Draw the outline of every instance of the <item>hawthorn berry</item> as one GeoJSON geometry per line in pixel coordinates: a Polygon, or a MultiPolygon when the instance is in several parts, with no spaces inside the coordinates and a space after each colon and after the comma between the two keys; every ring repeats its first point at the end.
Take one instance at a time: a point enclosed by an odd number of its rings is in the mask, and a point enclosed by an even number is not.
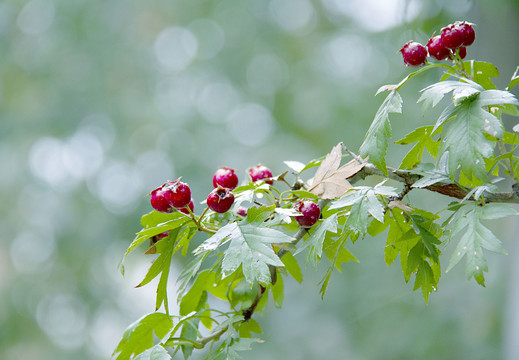
{"type": "Polygon", "coordinates": [[[231,207],[234,202],[234,196],[230,189],[222,187],[223,186],[218,186],[208,195],[207,200],[207,206],[212,210],[218,213],[224,213],[228,211],[231,207]]]}
{"type": "MultiPolygon", "coordinates": [[[[271,178],[272,174],[271,170],[267,167],[261,164],[252,167],[248,169],[247,168],[247,172],[253,182],[254,182],[267,178],[271,178]]],[[[271,185],[273,184],[273,180],[266,180],[265,182],[271,185]]]]}
{"type": "Polygon", "coordinates": [[[461,26],[463,30],[463,45],[465,46],[469,46],[474,42],[475,38],[475,31],[472,26],[475,24],[469,23],[465,21],[461,23],[461,26]]]}
{"type": "Polygon", "coordinates": [[[237,187],[238,183],[238,178],[236,174],[234,169],[226,167],[220,167],[215,173],[213,177],[213,187],[217,187],[219,184],[223,187],[228,188],[232,190],[237,187]]]}
{"type": "Polygon", "coordinates": [[[188,208],[188,206],[192,213],[194,210],[194,201],[192,198],[189,203],[186,207],[179,209],[179,211],[185,214],[188,214],[189,216],[189,210],[186,208],[188,208]]]}
{"type": "Polygon", "coordinates": [[[426,46],[428,50],[429,55],[441,61],[448,57],[450,53],[450,50],[444,45],[440,35],[436,35],[438,36],[431,37],[428,42],[426,46]]]}
{"type": "Polygon", "coordinates": [[[421,44],[417,42],[413,41],[409,41],[399,50],[402,54],[404,62],[406,66],[419,66],[425,64],[427,56],[427,49],[421,44]]]}
{"type": "Polygon", "coordinates": [[[166,213],[170,213],[174,210],[170,203],[171,192],[164,188],[164,184],[151,192],[151,199],[150,201],[153,208],[157,211],[166,213]]]}
{"type": "Polygon", "coordinates": [[[319,205],[311,201],[305,201],[301,200],[294,204],[294,209],[302,214],[302,216],[296,216],[295,219],[301,227],[310,227],[314,225],[319,219],[321,213],[319,205]]]}
{"type": "Polygon", "coordinates": [[[467,54],[467,50],[466,47],[463,46],[459,48],[459,53],[458,53],[460,58],[463,59],[465,58],[467,54]]]}
{"type": "Polygon", "coordinates": [[[473,24],[465,22],[466,21],[460,22],[458,21],[453,24],[451,24],[446,27],[442,28],[441,38],[445,46],[450,49],[454,50],[458,48],[463,45],[468,45],[472,44],[475,38],[475,33],[472,27],[473,24]]]}
{"type": "Polygon", "coordinates": [[[191,199],[191,191],[189,185],[177,179],[178,180],[166,182],[165,188],[170,192],[169,199],[170,205],[177,209],[181,209],[187,207],[191,199]]]}

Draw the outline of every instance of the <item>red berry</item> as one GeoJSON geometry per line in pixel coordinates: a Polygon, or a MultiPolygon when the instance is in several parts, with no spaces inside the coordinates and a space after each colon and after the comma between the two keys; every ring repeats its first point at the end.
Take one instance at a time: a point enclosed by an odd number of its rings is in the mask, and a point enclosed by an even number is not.
{"type": "Polygon", "coordinates": [[[240,206],[237,211],[237,214],[241,216],[246,217],[248,212],[246,208],[241,206],[240,206]]]}
{"type": "Polygon", "coordinates": [[[235,175],[235,170],[227,167],[220,167],[215,173],[213,177],[213,187],[217,187],[219,185],[226,188],[233,189],[237,187],[238,183],[238,178],[236,174],[235,175]]]}
{"type": "Polygon", "coordinates": [[[413,41],[409,41],[399,50],[402,54],[404,62],[406,66],[419,66],[425,64],[426,59],[427,55],[427,50],[422,44],[413,41]]]}
{"type": "Polygon", "coordinates": [[[454,50],[463,45],[465,38],[464,29],[464,25],[460,22],[456,22],[453,24],[451,24],[446,27],[442,28],[441,38],[443,42],[446,47],[454,50]]]}
{"type": "Polygon", "coordinates": [[[189,187],[186,183],[180,181],[180,179],[173,181],[169,181],[165,184],[164,188],[168,192],[169,200],[170,205],[177,209],[181,209],[187,207],[191,199],[191,191],[189,187]]]}
{"type": "MultiPolygon", "coordinates": [[[[266,178],[270,178],[272,177],[272,173],[269,168],[261,164],[252,167],[247,170],[247,172],[253,182],[255,182],[266,178]]],[[[273,180],[266,180],[265,182],[271,185],[273,184],[273,180]]]]}
{"type": "Polygon", "coordinates": [[[188,208],[188,206],[192,213],[194,210],[194,201],[195,200],[191,199],[188,205],[185,207],[181,209],[179,209],[179,211],[185,214],[188,214],[189,216],[189,210],[186,208],[188,208]]]}
{"type": "Polygon", "coordinates": [[[151,199],[150,201],[153,208],[157,211],[162,212],[169,213],[173,212],[173,208],[170,204],[170,192],[166,190],[162,185],[151,192],[151,199]]]}
{"type": "Polygon", "coordinates": [[[229,210],[234,202],[234,196],[232,192],[228,188],[224,188],[219,186],[208,195],[207,200],[207,206],[212,210],[218,213],[224,213],[229,210]]]}
{"type": "Polygon", "coordinates": [[[428,50],[429,55],[441,61],[448,57],[449,53],[450,55],[450,49],[446,48],[441,39],[441,35],[436,35],[438,36],[431,37],[426,45],[428,50]]]}
{"type": "Polygon", "coordinates": [[[314,225],[319,219],[321,213],[319,206],[315,203],[311,201],[303,201],[301,200],[294,204],[294,209],[302,214],[302,216],[296,216],[295,219],[301,227],[310,227],[314,225]]]}
{"type": "Polygon", "coordinates": [[[475,38],[475,32],[473,28],[473,24],[464,21],[460,23],[460,27],[462,28],[463,34],[463,45],[468,46],[469,46],[474,42],[475,38]]]}
{"type": "Polygon", "coordinates": [[[459,55],[461,59],[464,59],[465,58],[467,54],[467,50],[465,46],[464,48],[463,46],[459,48],[459,55]]]}

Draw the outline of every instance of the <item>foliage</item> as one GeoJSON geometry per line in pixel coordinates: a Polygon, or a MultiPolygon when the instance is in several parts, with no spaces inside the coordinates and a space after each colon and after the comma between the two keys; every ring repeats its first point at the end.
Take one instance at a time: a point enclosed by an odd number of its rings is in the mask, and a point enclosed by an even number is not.
{"type": "Polygon", "coordinates": [[[188,359],[194,350],[209,347],[206,359],[239,359],[238,353],[261,341],[255,336],[262,331],[252,315],[264,309],[270,292],[277,307],[283,304],[283,283],[289,276],[302,283],[301,262],[317,267],[323,260],[323,252],[328,260],[328,269],[321,283],[320,293],[324,297],[334,268],[340,271],[343,263],[358,260],[348,249],[350,245],[366,237],[385,233],[387,238],[384,250],[386,265],[392,265],[399,257],[404,282],[414,281],[413,290],[420,290],[426,304],[432,292],[437,291],[442,273],[441,259],[448,242],[456,243],[447,271],[465,257],[467,276],[483,286],[488,268],[484,250],[506,254],[498,239],[482,221],[518,214],[506,203],[518,203],[519,159],[515,154],[519,142],[517,135],[518,125],[510,131],[503,126],[502,113],[517,114],[518,100],[508,91],[519,82],[515,73],[507,90],[497,90],[490,79],[499,74],[492,64],[474,61],[464,62],[457,56],[451,65],[426,65],[402,80],[399,84],[383,86],[378,92],[390,91],[376,115],[357,156],[340,142],[324,157],[305,164],[286,160],[288,170],[275,178],[273,186],[266,180],[246,183],[232,191],[237,199],[233,208],[223,215],[206,209],[201,215],[177,212],[166,214],[154,211],[142,217],[142,228],[124,256],[134,251],[147,239],[151,239],[148,253],[157,253],[156,258],[139,286],[145,285],[158,276],[156,311],[163,307],[165,312],[156,312],[146,316],[127,329],[112,358],[169,359],[180,351],[188,359]],[[414,144],[397,169],[388,167],[385,160],[391,133],[390,114],[402,112],[403,101],[398,90],[417,75],[435,68],[444,68],[444,74],[440,81],[424,88],[418,100],[425,110],[445,103],[444,109],[434,124],[414,129],[395,144],[405,145],[414,144]],[[179,276],[178,297],[180,314],[169,314],[166,287],[172,257],[182,248],[182,256],[188,256],[191,241],[196,233],[205,233],[208,237],[194,249],[191,261],[179,276]],[[409,203],[408,193],[417,189],[422,189],[451,197],[454,201],[442,211],[433,213],[409,203]],[[293,217],[302,215],[293,209],[294,203],[302,199],[318,201],[322,217],[312,228],[299,227],[293,217]],[[512,188],[505,192],[496,185],[504,177],[508,178],[512,188]],[[373,186],[365,179],[371,176],[381,176],[384,180],[373,186]],[[242,217],[237,211],[243,204],[248,206],[247,217],[242,217]],[[168,235],[157,241],[156,236],[168,230],[168,235]],[[228,311],[222,311],[222,302],[227,304],[228,311]],[[317,166],[313,177],[307,173],[317,166]],[[344,157],[352,160],[341,166],[344,157]]]}

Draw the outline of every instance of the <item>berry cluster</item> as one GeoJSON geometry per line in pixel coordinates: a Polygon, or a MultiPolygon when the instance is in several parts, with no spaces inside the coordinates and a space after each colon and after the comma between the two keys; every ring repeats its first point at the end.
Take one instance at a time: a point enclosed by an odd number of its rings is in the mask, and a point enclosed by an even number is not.
{"type": "Polygon", "coordinates": [[[475,38],[474,24],[464,21],[458,21],[453,24],[451,24],[446,27],[442,28],[440,35],[434,36],[429,39],[426,46],[414,41],[407,42],[400,50],[402,54],[404,62],[406,66],[420,66],[426,63],[427,56],[433,57],[440,61],[448,58],[455,59],[457,53],[460,59],[466,58],[467,51],[466,46],[470,46],[474,42],[475,38]]]}
{"type": "MultiPolygon", "coordinates": [[[[174,181],[168,181],[151,192],[151,205],[157,212],[170,213],[178,211],[190,216],[194,210],[194,201],[191,196],[191,191],[189,185],[178,179],[174,181]]],[[[217,213],[224,213],[228,211],[234,203],[235,198],[232,191],[238,186],[239,180],[234,169],[226,167],[221,167],[215,173],[212,180],[214,189],[207,197],[206,201],[207,207],[217,213]]],[[[319,220],[320,214],[320,209],[318,205],[311,201],[300,201],[294,204],[294,209],[301,214],[295,217],[301,227],[311,227],[319,220]]],[[[255,182],[262,180],[267,184],[273,185],[272,173],[270,169],[261,164],[246,169],[250,181],[255,182]]],[[[237,216],[247,217],[247,209],[240,205],[236,211],[237,216]]],[[[160,236],[164,237],[167,236],[167,231],[160,236]]],[[[159,235],[155,241],[159,240],[159,235]]]]}

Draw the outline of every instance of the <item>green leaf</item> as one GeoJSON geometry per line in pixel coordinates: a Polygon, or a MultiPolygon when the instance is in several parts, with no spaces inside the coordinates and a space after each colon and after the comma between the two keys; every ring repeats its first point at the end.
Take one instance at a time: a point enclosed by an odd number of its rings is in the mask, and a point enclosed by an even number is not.
{"type": "Polygon", "coordinates": [[[124,268],[123,263],[128,254],[137,248],[141,243],[150,238],[164,232],[181,227],[192,220],[181,213],[177,212],[171,214],[167,214],[167,217],[164,217],[157,212],[153,212],[142,216],[147,218],[141,221],[151,227],[147,227],[138,232],[135,238],[126,251],[119,265],[121,271],[124,275],[124,268]],[[165,218],[170,219],[161,223],[155,223],[165,218]]]}
{"type": "Polygon", "coordinates": [[[294,279],[300,283],[303,281],[303,277],[300,266],[295,258],[292,254],[291,252],[286,252],[281,259],[281,260],[285,266],[285,268],[288,272],[294,279]]]}
{"type": "Polygon", "coordinates": [[[132,356],[140,354],[154,346],[154,335],[161,339],[161,343],[166,341],[174,325],[172,318],[164,313],[151,313],[138,320],[127,328],[124,333],[122,338],[112,356],[112,360],[123,360],[130,359],[132,356]]]}
{"type": "Polygon", "coordinates": [[[324,250],[327,257],[331,263],[324,277],[320,282],[321,286],[320,292],[322,299],[326,292],[330,278],[335,267],[340,273],[342,271],[341,266],[342,263],[352,261],[359,262],[344,246],[346,244],[348,237],[348,233],[343,233],[336,241],[331,238],[327,238],[324,245],[324,250]]]}
{"type": "Polygon", "coordinates": [[[398,196],[394,188],[381,185],[385,182],[383,182],[372,188],[364,186],[354,188],[354,191],[351,191],[341,198],[333,202],[329,205],[329,209],[340,209],[348,206],[352,206],[348,217],[345,224],[345,227],[351,230],[356,234],[361,236],[365,236],[369,223],[369,215],[371,215],[380,222],[384,222],[384,205],[379,201],[375,195],[378,195],[388,197],[398,196]]]}
{"type": "Polygon", "coordinates": [[[452,179],[459,165],[461,169],[468,179],[476,178],[481,179],[487,179],[484,157],[485,158],[492,156],[493,152],[492,142],[484,136],[483,131],[491,131],[493,136],[499,137],[502,132],[502,127],[498,119],[489,113],[481,109],[477,101],[467,101],[459,105],[455,120],[450,121],[450,125],[444,133],[444,141],[440,148],[439,153],[443,154],[445,151],[449,151],[449,174],[452,179]]]}
{"type": "Polygon", "coordinates": [[[215,273],[208,270],[205,270],[200,273],[193,284],[188,292],[182,296],[179,306],[179,314],[184,316],[192,312],[197,311],[201,309],[205,303],[204,299],[208,298],[207,297],[207,288],[215,283],[215,273]]]}
{"type": "MultiPolygon", "coordinates": [[[[230,241],[229,247],[225,250],[222,262],[222,269],[224,276],[231,274],[241,266],[244,275],[247,281],[251,284],[258,282],[266,284],[271,283],[271,277],[268,265],[279,266],[284,266],[281,261],[272,248],[271,244],[282,243],[291,243],[295,238],[277,230],[265,227],[264,223],[259,221],[260,217],[253,214],[250,219],[253,223],[246,221],[227,225],[228,231],[225,237],[228,238],[222,243],[218,242],[220,246],[230,241]]],[[[212,242],[210,237],[206,242],[212,242]]]]}
{"type": "Polygon", "coordinates": [[[368,156],[371,162],[381,171],[385,174],[388,175],[385,159],[388,143],[387,139],[391,137],[391,128],[389,120],[389,113],[401,113],[402,99],[397,91],[393,90],[388,95],[378,110],[372,123],[367,133],[364,141],[360,148],[360,156],[364,158],[368,156]]]}
{"type": "Polygon", "coordinates": [[[307,239],[299,246],[295,253],[295,255],[301,252],[307,248],[310,248],[307,256],[307,261],[315,267],[320,260],[322,255],[323,246],[326,234],[328,232],[336,233],[338,223],[337,218],[337,214],[334,214],[329,217],[325,219],[315,228],[307,239]]]}
{"type": "Polygon", "coordinates": [[[406,145],[417,142],[404,158],[399,168],[406,169],[411,169],[421,162],[424,149],[427,148],[430,153],[433,157],[436,157],[439,146],[439,142],[432,139],[433,130],[433,126],[424,126],[416,129],[412,132],[408,134],[402,139],[396,142],[396,144],[406,145]]]}
{"type": "Polygon", "coordinates": [[[514,87],[519,84],[519,66],[518,66],[513,74],[509,84],[506,89],[507,90],[509,91],[510,90],[514,87]]]}
{"type": "MultiPolygon", "coordinates": [[[[189,318],[191,319],[186,319],[182,327],[181,333],[181,337],[188,340],[195,341],[197,340],[199,334],[198,329],[199,324],[200,320],[197,318],[189,318]]],[[[193,350],[193,346],[185,345],[181,345],[181,349],[184,356],[184,359],[188,359],[191,355],[193,350]]]]}
{"type": "Polygon", "coordinates": [[[442,182],[446,182],[450,183],[448,168],[449,151],[445,151],[440,160],[437,168],[432,164],[419,164],[416,169],[412,170],[412,173],[415,174],[422,176],[420,179],[413,183],[412,188],[422,188],[438,183],[442,182]]]}
{"type": "Polygon", "coordinates": [[[453,92],[453,98],[458,101],[469,98],[474,95],[479,93],[484,90],[481,86],[467,79],[463,80],[468,82],[454,81],[451,80],[439,82],[431,85],[421,90],[422,94],[418,100],[418,103],[423,102],[424,109],[430,106],[433,107],[439,103],[448,92],[453,92]]]}
{"type": "Polygon", "coordinates": [[[261,334],[262,330],[260,326],[257,321],[252,318],[248,320],[249,321],[239,323],[238,325],[239,327],[238,331],[241,338],[250,338],[252,337],[252,333],[261,334]]]}
{"type": "Polygon", "coordinates": [[[281,276],[278,271],[277,278],[277,279],[275,283],[271,285],[271,290],[273,297],[275,306],[278,308],[281,308],[283,303],[284,297],[284,287],[283,280],[282,276],[281,276]]]}
{"type": "Polygon", "coordinates": [[[177,291],[180,298],[185,292],[188,286],[191,282],[197,275],[202,263],[205,259],[208,256],[209,252],[203,252],[197,255],[196,255],[194,259],[189,263],[186,266],[179,276],[177,281],[179,284],[177,291]]]}
{"type": "Polygon", "coordinates": [[[466,274],[468,278],[474,277],[479,284],[484,286],[484,272],[488,271],[487,263],[484,254],[483,249],[502,254],[507,254],[499,240],[490,230],[481,223],[481,219],[495,219],[510,215],[516,215],[517,213],[504,204],[492,204],[484,206],[478,206],[475,204],[470,204],[465,207],[466,211],[463,215],[456,218],[451,231],[451,238],[464,230],[456,248],[451,258],[447,271],[451,270],[466,255],[466,274]]]}
{"type": "Polygon", "coordinates": [[[435,264],[436,263],[430,264],[427,260],[422,260],[419,265],[415,278],[415,283],[413,289],[414,291],[420,288],[422,289],[422,294],[426,303],[428,303],[429,294],[433,291],[437,291],[437,286],[441,272],[439,265],[435,264]]]}
{"type": "Polygon", "coordinates": [[[490,79],[491,78],[499,77],[499,72],[497,68],[492,64],[487,62],[483,62],[472,60],[463,62],[464,69],[467,73],[475,82],[479,84],[486,89],[495,89],[496,87],[490,79]]]}
{"type": "Polygon", "coordinates": [[[160,345],[155,345],[154,347],[145,351],[139,355],[134,358],[134,360],[169,360],[172,358],[171,357],[165,348],[160,345]]]}

